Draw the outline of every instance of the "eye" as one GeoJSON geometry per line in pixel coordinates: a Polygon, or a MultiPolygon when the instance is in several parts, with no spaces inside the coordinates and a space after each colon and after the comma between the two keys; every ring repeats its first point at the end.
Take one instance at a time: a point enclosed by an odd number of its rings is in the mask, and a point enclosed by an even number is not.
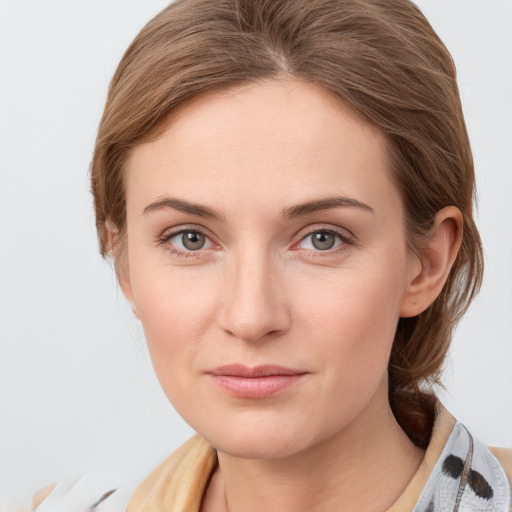
{"type": "Polygon", "coordinates": [[[304,237],[302,239],[298,245],[303,249],[317,251],[326,251],[338,248],[344,244],[350,242],[349,238],[333,230],[322,229],[310,233],[304,237]]]}
{"type": "Polygon", "coordinates": [[[162,242],[171,245],[172,249],[181,252],[192,252],[211,248],[213,245],[212,241],[203,233],[201,231],[190,229],[184,229],[177,232],[171,233],[163,238],[162,242]]]}

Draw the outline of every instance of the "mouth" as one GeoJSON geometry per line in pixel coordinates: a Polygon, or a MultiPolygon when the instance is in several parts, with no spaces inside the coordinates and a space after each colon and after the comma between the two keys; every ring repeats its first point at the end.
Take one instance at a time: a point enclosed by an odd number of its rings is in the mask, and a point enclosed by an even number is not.
{"type": "Polygon", "coordinates": [[[216,368],[207,372],[207,373],[216,385],[229,394],[241,398],[262,399],[278,395],[293,386],[308,373],[300,370],[274,365],[264,365],[251,368],[241,365],[229,365],[216,368]]]}

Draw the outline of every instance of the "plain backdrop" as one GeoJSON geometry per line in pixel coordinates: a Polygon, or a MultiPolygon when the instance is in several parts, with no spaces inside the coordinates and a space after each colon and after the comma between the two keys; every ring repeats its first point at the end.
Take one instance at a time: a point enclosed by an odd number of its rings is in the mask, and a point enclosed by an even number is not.
{"type": "MultiPolygon", "coordinates": [[[[96,130],[111,75],[124,50],[143,24],[168,3],[162,0],[0,0],[0,495],[5,503],[51,482],[97,468],[106,468],[121,480],[132,473],[145,472],[193,433],[167,402],[153,374],[140,327],[118,289],[111,266],[99,258],[87,177],[96,130]]],[[[449,409],[482,439],[491,444],[512,446],[512,29],[512,0],[421,0],[419,4],[452,53],[457,66],[464,109],[474,151],[479,189],[479,223],[485,247],[487,268],[483,290],[458,329],[446,369],[442,397],[449,409]]]]}

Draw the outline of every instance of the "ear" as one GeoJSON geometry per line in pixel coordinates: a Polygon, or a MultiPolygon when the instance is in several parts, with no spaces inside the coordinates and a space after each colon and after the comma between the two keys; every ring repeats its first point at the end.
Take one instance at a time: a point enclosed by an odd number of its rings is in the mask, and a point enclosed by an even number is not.
{"type": "Polygon", "coordinates": [[[135,314],[135,307],[130,279],[128,260],[125,247],[123,246],[123,242],[121,241],[119,231],[112,221],[107,220],[105,224],[106,230],[107,228],[109,250],[114,262],[117,278],[122,291],[129,303],[130,303],[135,314]]]}
{"type": "Polygon", "coordinates": [[[426,237],[422,239],[417,255],[413,256],[414,260],[409,267],[412,269],[400,309],[400,317],[413,317],[425,311],[433,302],[440,293],[447,279],[461,244],[463,220],[461,212],[454,205],[441,209],[437,214],[433,225],[426,237]]]}

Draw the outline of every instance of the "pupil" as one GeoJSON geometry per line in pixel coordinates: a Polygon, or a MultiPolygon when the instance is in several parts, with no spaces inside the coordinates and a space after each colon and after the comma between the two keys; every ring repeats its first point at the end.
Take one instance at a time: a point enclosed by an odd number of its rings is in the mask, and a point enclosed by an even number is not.
{"type": "Polygon", "coordinates": [[[333,247],[335,243],[335,237],[332,233],[324,232],[320,232],[313,234],[312,241],[313,246],[317,249],[322,250],[327,250],[333,247]]]}
{"type": "Polygon", "coordinates": [[[182,240],[184,247],[190,250],[196,250],[201,249],[204,245],[205,241],[205,237],[203,234],[196,232],[185,232],[182,236],[182,240]]]}

